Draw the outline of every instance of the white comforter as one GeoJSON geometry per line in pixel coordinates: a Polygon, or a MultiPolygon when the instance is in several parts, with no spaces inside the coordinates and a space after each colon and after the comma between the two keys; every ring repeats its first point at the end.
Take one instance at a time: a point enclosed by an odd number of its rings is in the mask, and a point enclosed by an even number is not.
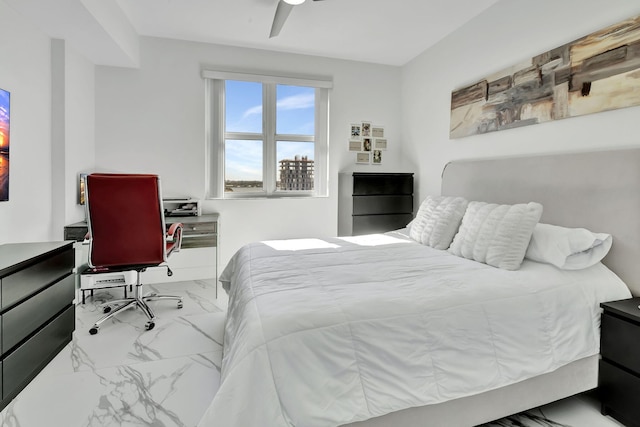
{"type": "Polygon", "coordinates": [[[476,394],[554,370],[566,364],[599,352],[599,302],[630,297],[627,287],[601,263],[580,271],[561,271],[552,266],[526,261],[518,271],[505,271],[418,244],[396,233],[343,239],[276,241],[250,244],[236,253],[220,279],[229,282],[230,303],[225,331],[221,386],[199,426],[204,427],[337,426],[399,410],[476,394]]]}

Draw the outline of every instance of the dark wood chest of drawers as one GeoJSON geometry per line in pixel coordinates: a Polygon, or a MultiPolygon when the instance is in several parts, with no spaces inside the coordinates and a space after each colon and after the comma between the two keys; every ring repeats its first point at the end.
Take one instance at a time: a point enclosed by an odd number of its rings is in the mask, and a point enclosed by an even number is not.
{"type": "Polygon", "coordinates": [[[352,210],[352,235],[357,235],[386,232],[404,227],[413,219],[413,173],[353,173],[352,210]]]}
{"type": "Polygon", "coordinates": [[[73,242],[44,242],[36,243],[7,244],[0,246],[0,386],[1,395],[0,409],[4,408],[70,340],[75,327],[75,314],[73,302],[75,291],[75,281],[72,271],[74,264],[74,255],[73,242]]]}
{"type": "Polygon", "coordinates": [[[610,415],[630,427],[640,427],[640,308],[640,298],[617,301],[602,304],[603,312],[601,320],[601,358],[599,368],[599,383],[598,392],[601,402],[601,410],[604,415],[610,415]]]}

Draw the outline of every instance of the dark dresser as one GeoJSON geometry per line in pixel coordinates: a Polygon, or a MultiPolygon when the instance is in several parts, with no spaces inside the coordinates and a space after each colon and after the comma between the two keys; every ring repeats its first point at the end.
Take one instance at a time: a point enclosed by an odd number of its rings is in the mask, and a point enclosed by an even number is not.
{"type": "Polygon", "coordinates": [[[603,311],[601,319],[601,352],[602,358],[599,365],[599,382],[598,393],[601,403],[601,410],[603,415],[610,415],[629,427],[640,427],[640,308],[640,297],[625,300],[610,302],[601,304],[603,311]]]}
{"type": "Polygon", "coordinates": [[[45,242],[41,243],[21,243],[0,245],[0,389],[1,393],[0,410],[6,406],[49,362],[71,340],[75,325],[75,312],[73,302],[75,294],[75,280],[72,273],[74,265],[74,255],[73,242],[45,242]]]}
{"type": "Polygon", "coordinates": [[[340,230],[342,235],[357,235],[386,232],[404,227],[413,219],[413,173],[372,173],[354,172],[349,178],[351,185],[351,202],[348,210],[351,214],[351,223],[347,225],[346,229],[340,230]]]}

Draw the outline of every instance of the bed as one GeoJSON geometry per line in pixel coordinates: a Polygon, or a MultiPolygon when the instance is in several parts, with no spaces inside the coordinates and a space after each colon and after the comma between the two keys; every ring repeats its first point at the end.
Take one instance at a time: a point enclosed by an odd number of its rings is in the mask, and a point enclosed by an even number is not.
{"type": "Polygon", "coordinates": [[[258,426],[472,426],[594,388],[597,384],[597,366],[599,346],[599,302],[631,296],[625,283],[637,283],[638,227],[632,217],[640,205],[638,193],[640,149],[452,162],[443,171],[442,194],[501,204],[539,202],[545,207],[540,221],[567,227],[581,227],[611,233],[615,242],[605,259],[588,268],[569,272],[526,259],[518,270],[504,270],[416,243],[405,229],[388,234],[345,238],[260,242],[244,247],[233,258],[221,277],[230,295],[220,389],[199,426],[227,425],[258,426]]]}

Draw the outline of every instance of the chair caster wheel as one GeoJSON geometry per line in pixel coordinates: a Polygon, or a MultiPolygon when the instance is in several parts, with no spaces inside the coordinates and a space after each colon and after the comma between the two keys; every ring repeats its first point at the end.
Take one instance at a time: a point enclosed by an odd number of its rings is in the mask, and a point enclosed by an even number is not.
{"type": "Polygon", "coordinates": [[[147,322],[145,325],[145,329],[148,331],[153,329],[155,325],[155,323],[153,322],[147,322]]]}
{"type": "Polygon", "coordinates": [[[158,296],[158,294],[154,292],[155,293],[151,293],[146,296],[150,297],[154,297],[158,296]]]}
{"type": "Polygon", "coordinates": [[[177,304],[177,308],[179,309],[183,308],[183,302],[181,301],[180,300],[177,304]]]}
{"type": "Polygon", "coordinates": [[[104,314],[111,312],[112,308],[111,306],[105,306],[103,309],[103,313],[106,313],[104,314]]]}
{"type": "Polygon", "coordinates": [[[96,326],[92,326],[94,327],[90,328],[89,333],[92,335],[94,335],[98,333],[98,327],[96,326]]]}

